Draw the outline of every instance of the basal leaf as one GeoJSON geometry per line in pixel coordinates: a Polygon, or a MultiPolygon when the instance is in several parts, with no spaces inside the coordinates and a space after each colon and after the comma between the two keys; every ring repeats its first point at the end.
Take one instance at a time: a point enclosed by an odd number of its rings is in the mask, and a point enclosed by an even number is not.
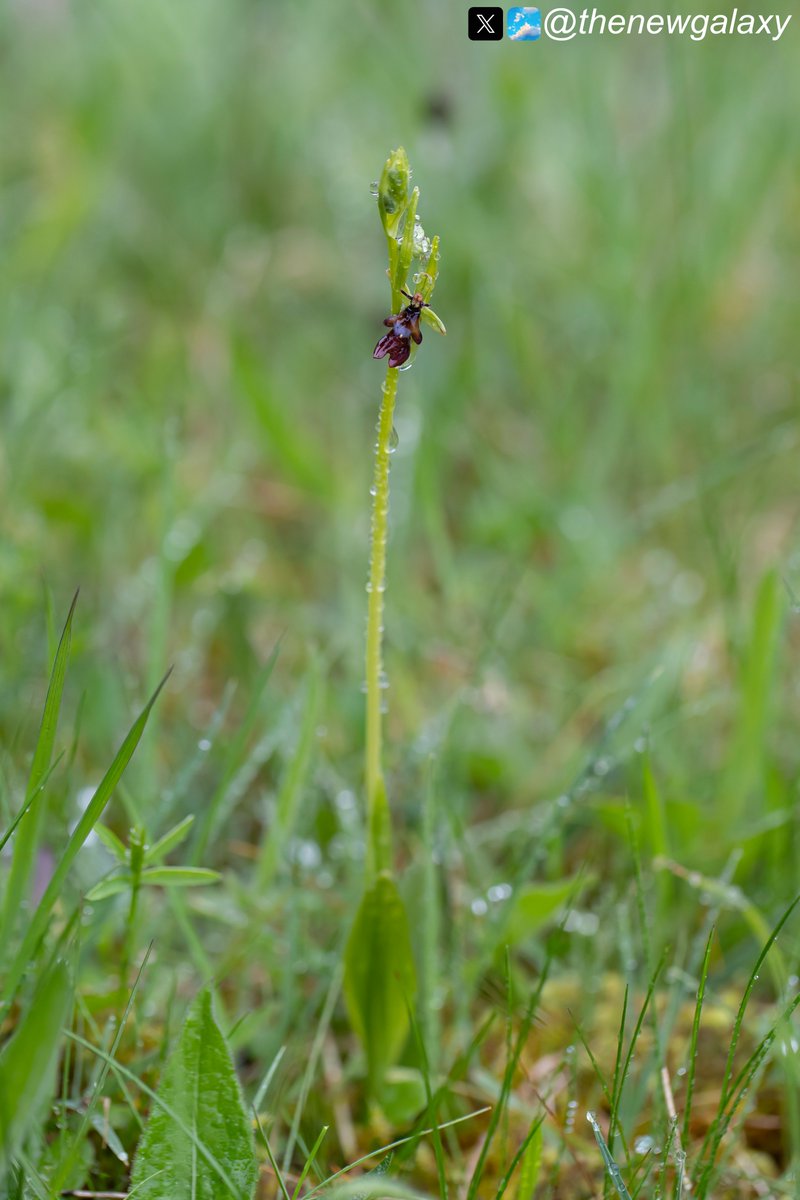
{"type": "Polygon", "coordinates": [[[130,1184],[139,1200],[249,1200],[252,1196],[258,1175],[251,1130],[227,1044],[214,1019],[210,992],[204,989],[192,1005],[181,1032],[176,1049],[167,1064],[157,1095],[157,1100],[138,1147],[130,1184]]]}
{"type": "Polygon", "coordinates": [[[413,1001],[416,990],[416,974],[406,911],[394,880],[384,871],[364,893],[346,948],[344,992],[351,1021],[365,1048],[371,1086],[375,1091],[382,1082],[386,1069],[393,1064],[403,1046],[409,1027],[408,1007],[413,1001]]]}

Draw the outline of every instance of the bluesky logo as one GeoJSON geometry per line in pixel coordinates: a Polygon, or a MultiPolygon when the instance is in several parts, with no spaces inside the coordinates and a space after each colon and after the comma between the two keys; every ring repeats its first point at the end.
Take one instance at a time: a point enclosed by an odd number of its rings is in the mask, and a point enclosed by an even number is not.
{"type": "Polygon", "coordinates": [[[507,13],[507,31],[509,39],[514,41],[540,40],[542,31],[540,10],[536,7],[511,7],[507,13]]]}

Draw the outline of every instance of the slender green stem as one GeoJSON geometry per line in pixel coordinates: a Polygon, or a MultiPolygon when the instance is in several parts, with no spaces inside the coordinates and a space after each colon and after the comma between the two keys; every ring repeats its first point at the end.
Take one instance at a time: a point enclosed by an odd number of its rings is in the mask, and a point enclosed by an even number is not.
{"type": "Polygon", "coordinates": [[[374,467],[370,565],[369,573],[366,654],[366,732],[365,765],[368,823],[372,828],[382,792],[382,655],[384,596],[386,581],[386,564],[389,496],[389,472],[394,409],[397,391],[398,368],[387,368],[377,429],[378,434],[374,467]]]}

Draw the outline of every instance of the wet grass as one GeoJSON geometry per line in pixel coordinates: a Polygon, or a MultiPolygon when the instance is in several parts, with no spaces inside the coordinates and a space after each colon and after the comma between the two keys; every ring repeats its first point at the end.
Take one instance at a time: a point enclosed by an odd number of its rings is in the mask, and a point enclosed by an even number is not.
{"type": "Polygon", "coordinates": [[[468,43],[461,10],[343,6],[111,2],[100,7],[16,4],[0,18],[3,109],[14,134],[2,143],[0,444],[0,979],[2,996],[0,1187],[9,1198],[128,1189],[131,1160],[192,998],[209,984],[257,1137],[262,1194],[561,1196],[795,1196],[800,1133],[796,1061],[797,731],[797,211],[794,43],[626,41],[517,46],[468,43]],[[393,816],[396,882],[409,919],[419,987],[406,1042],[376,1103],[343,997],[344,951],[365,878],[363,645],[372,445],[382,371],[370,356],[387,310],[384,248],[369,187],[390,147],[404,143],[423,189],[422,222],[442,234],[437,303],[449,336],[426,336],[395,411],[384,664],[389,683],[383,769],[393,816]],[[147,871],[219,872],[203,887],[147,871]],[[165,862],[144,859],[167,836],[165,862]]]}

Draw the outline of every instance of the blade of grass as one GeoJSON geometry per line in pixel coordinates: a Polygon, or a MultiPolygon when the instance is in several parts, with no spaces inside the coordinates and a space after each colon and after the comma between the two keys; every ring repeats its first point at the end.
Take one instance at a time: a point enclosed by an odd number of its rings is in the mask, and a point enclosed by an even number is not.
{"type": "Polygon", "coordinates": [[[259,718],[261,700],[277,660],[280,648],[278,640],[259,674],[243,721],[230,746],[225,762],[221,779],[203,816],[197,827],[189,861],[190,865],[199,865],[205,856],[209,844],[221,822],[230,786],[236,774],[248,740],[259,718]]]}
{"type": "Polygon", "coordinates": [[[20,827],[15,844],[10,874],[6,890],[4,908],[0,922],[0,962],[4,959],[7,947],[15,927],[18,914],[26,908],[31,878],[41,836],[46,809],[46,795],[42,785],[49,773],[55,742],[68,662],[73,622],[78,596],[77,591],[73,598],[55,655],[26,791],[27,818],[20,827]]]}
{"type": "MultiPolygon", "coordinates": [[[[110,1069],[110,1061],[103,1062],[99,1073],[83,1111],[82,1120],[73,1140],[72,1145],[54,1173],[51,1185],[54,1194],[62,1191],[83,1149],[94,1110],[101,1094],[110,1069]]],[[[140,982],[152,951],[152,942],[147,950],[132,987],[124,1010],[117,1026],[116,1034],[108,1052],[109,1060],[113,1060],[120,1045],[140,982]]]]}
{"type": "Polygon", "coordinates": [[[296,1200],[302,1187],[315,1160],[319,1149],[330,1127],[326,1125],[321,1129],[307,1158],[292,1195],[291,1200],[296,1200]]]}
{"type": "MultiPolygon", "coordinates": [[[[396,1140],[386,1145],[382,1146],[355,1160],[326,1178],[308,1192],[303,1200],[309,1200],[337,1179],[359,1166],[372,1159],[418,1139],[422,1136],[428,1136],[434,1132],[430,1127],[423,1130],[396,1140]]],[[[491,1106],[485,1106],[469,1113],[438,1125],[439,1132],[457,1126],[491,1111],[491,1106]]]]}
{"type": "Polygon", "coordinates": [[[109,801],[144,732],[149,715],[169,675],[166,675],[130,729],[107,772],[80,818],[57,865],[40,901],[29,923],[26,933],[9,969],[0,1003],[0,1011],[9,1006],[45,932],[51,911],[62,890],[64,882],[77,855],[109,801]]]}
{"type": "Polygon", "coordinates": [[[514,1155],[508,1168],[499,1185],[496,1193],[495,1200],[501,1200],[507,1189],[517,1167],[526,1153],[530,1145],[542,1126],[545,1114],[541,1114],[532,1124],[524,1140],[514,1155]]]}
{"type": "Polygon", "coordinates": [[[253,1110],[258,1130],[263,1142],[281,1194],[284,1200],[292,1200],[284,1182],[283,1176],[272,1151],[270,1144],[257,1112],[253,1110]]]}
{"type": "Polygon", "coordinates": [[[321,690],[321,678],[319,664],[315,660],[309,672],[305,702],[297,747],[283,777],[277,799],[274,819],[262,842],[261,852],[256,874],[256,887],[263,893],[268,889],[274,877],[288,837],[295,823],[297,812],[310,766],[314,748],[321,690]]]}
{"type": "Polygon", "coordinates": [[[530,999],[515,1042],[512,1053],[506,1065],[499,1098],[497,1103],[493,1108],[489,1123],[481,1148],[466,1194],[466,1200],[475,1200],[491,1146],[510,1096],[515,1071],[534,1020],[543,989],[549,973],[550,959],[545,964],[537,986],[530,999]]]}
{"type": "Polygon", "coordinates": [[[633,1200],[625,1184],[619,1167],[616,1163],[604,1139],[599,1125],[593,1113],[587,1111],[587,1119],[593,1130],[604,1161],[609,1179],[622,1200],[633,1200]]]}
{"type": "Polygon", "coordinates": [[[409,1020],[420,1058],[421,1070],[426,1094],[428,1123],[433,1130],[433,1142],[439,1187],[440,1200],[447,1200],[448,1196],[447,1178],[441,1137],[437,1124],[437,1099],[431,1086],[430,1067],[425,1045],[412,1006],[408,1005],[409,1020]]]}
{"type": "Polygon", "coordinates": [[[40,793],[46,786],[47,782],[65,755],[61,752],[51,766],[38,788],[32,795],[26,798],[6,831],[0,838],[0,852],[4,848],[13,833],[40,793]]]}
{"type": "Polygon", "coordinates": [[[697,1186],[697,1197],[705,1197],[708,1193],[708,1189],[713,1182],[716,1160],[722,1140],[745,1096],[752,1088],[754,1081],[778,1035],[779,1028],[787,1023],[800,1004],[800,994],[797,995],[779,1019],[761,1040],[736,1077],[729,1090],[726,1110],[716,1118],[711,1127],[712,1137],[707,1158],[703,1160],[702,1168],[697,1186]]]}
{"type": "Polygon", "coordinates": [[[285,1151],[283,1169],[288,1172],[294,1150],[303,1113],[323,1047],[324,1040],[341,990],[344,970],[341,954],[337,959],[337,965],[326,996],[306,1065],[285,1151]]]}
{"type": "Polygon", "coordinates": [[[689,1061],[687,1069],[686,1095],[684,1103],[684,1117],[682,1133],[682,1142],[684,1146],[688,1146],[690,1124],[696,1072],[696,1063],[698,1051],[698,1042],[702,1010],[705,996],[713,939],[716,931],[713,926],[709,934],[701,967],[692,1027],[690,1043],[689,1061]]]}

